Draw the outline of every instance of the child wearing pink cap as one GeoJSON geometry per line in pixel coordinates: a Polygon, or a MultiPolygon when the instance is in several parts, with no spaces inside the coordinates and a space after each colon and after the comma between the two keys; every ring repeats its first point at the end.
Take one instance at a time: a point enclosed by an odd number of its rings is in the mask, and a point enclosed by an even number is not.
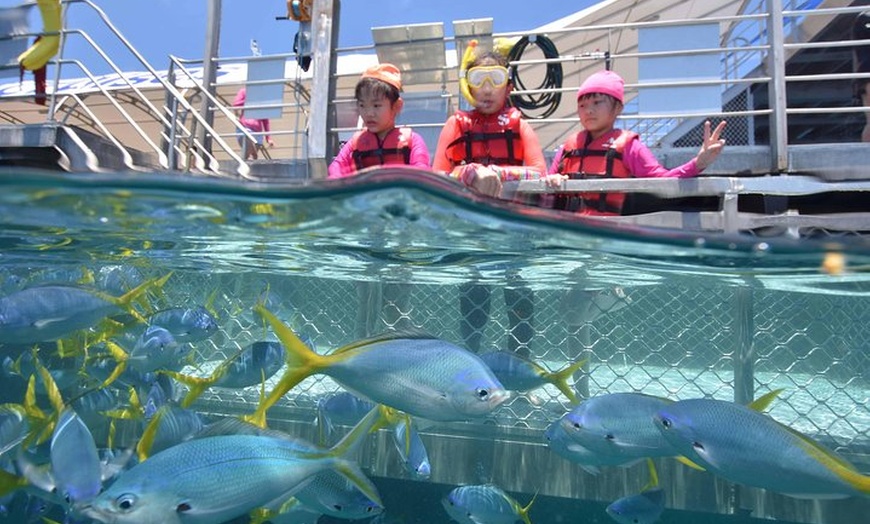
{"type": "MultiPolygon", "coordinates": [[[[712,163],[722,151],[725,141],[721,136],[726,124],[723,120],[711,132],[711,122],[705,122],[703,143],[696,157],[681,166],[668,170],[661,165],[647,146],[639,140],[637,133],[615,128],[616,120],[623,110],[624,98],[624,80],[616,72],[605,70],[594,73],[584,81],[577,93],[577,110],[583,130],[567,139],[551,164],[549,172],[567,175],[570,179],[648,177],[672,177],[683,178],[696,176],[712,163]]],[[[590,215],[620,215],[625,199],[625,193],[556,193],[552,207],[590,215]]]]}
{"type": "Polygon", "coordinates": [[[237,137],[239,144],[242,148],[243,157],[245,161],[258,159],[258,150],[262,145],[264,137],[269,147],[274,147],[274,143],[270,135],[270,119],[255,119],[245,117],[243,109],[246,103],[246,88],[242,87],[237,93],[232,105],[240,124],[253,133],[257,133],[254,137],[256,142],[250,141],[240,129],[237,133],[237,137]]]}
{"type": "Polygon", "coordinates": [[[409,165],[428,169],[430,159],[426,143],[419,134],[406,127],[397,128],[395,122],[403,107],[401,73],[394,64],[382,63],[371,67],[364,71],[355,88],[355,96],[360,117],[363,121],[365,129],[358,131],[342,148],[328,168],[328,178],[332,179],[350,176],[365,168],[382,165],[409,165]]]}

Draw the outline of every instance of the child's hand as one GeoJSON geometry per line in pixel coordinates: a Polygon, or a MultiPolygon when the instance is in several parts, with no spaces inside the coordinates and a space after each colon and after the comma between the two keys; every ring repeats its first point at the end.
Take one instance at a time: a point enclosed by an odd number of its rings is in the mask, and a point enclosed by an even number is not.
{"type": "Polygon", "coordinates": [[[492,197],[498,197],[502,190],[502,184],[501,175],[493,169],[483,165],[475,164],[475,174],[472,179],[470,186],[479,192],[492,197]]]}
{"type": "Polygon", "coordinates": [[[704,128],[704,140],[701,148],[696,158],[696,163],[699,170],[702,171],[708,167],[719,155],[724,147],[725,143],[725,139],[720,137],[726,125],[726,121],[721,121],[711,133],[711,125],[710,121],[705,121],[704,128]]]}
{"type": "Polygon", "coordinates": [[[561,187],[563,182],[569,179],[568,175],[556,174],[548,174],[543,176],[543,179],[546,187],[557,189],[561,187]]]}

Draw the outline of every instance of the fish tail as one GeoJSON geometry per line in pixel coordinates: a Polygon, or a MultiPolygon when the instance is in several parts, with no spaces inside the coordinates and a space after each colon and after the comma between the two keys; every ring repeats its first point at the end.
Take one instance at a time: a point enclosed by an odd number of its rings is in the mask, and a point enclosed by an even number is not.
{"type": "Polygon", "coordinates": [[[532,524],[528,513],[531,507],[535,501],[538,494],[537,491],[529,502],[525,507],[521,507],[518,512],[520,517],[525,524],[532,524]]]}
{"type": "Polygon", "coordinates": [[[647,484],[641,489],[642,492],[659,486],[659,481],[658,477],[657,470],[653,461],[651,458],[647,458],[646,460],[648,467],[649,476],[649,480],[647,484]]]}
{"type": "Polygon", "coordinates": [[[330,449],[330,453],[336,456],[347,457],[355,455],[362,443],[365,436],[386,424],[386,420],[380,405],[377,405],[353,427],[351,431],[340,440],[335,446],[330,449]]]}
{"type": "Polygon", "coordinates": [[[285,349],[285,360],[290,368],[308,370],[307,376],[315,373],[321,369],[328,366],[328,359],[314,352],[283,322],[264,306],[261,302],[253,308],[271,327],[285,349]]]}
{"type": "Polygon", "coordinates": [[[125,351],[118,345],[111,341],[107,340],[105,343],[112,356],[118,363],[118,364],[112,372],[109,377],[106,378],[100,387],[105,388],[114,382],[126,369],[129,357],[126,351],[125,351]]]}
{"type": "Polygon", "coordinates": [[[383,508],[383,504],[377,489],[370,479],[364,474],[358,465],[351,457],[356,455],[365,437],[372,431],[375,426],[383,422],[383,415],[379,406],[375,406],[358,424],[334,446],[327,451],[325,455],[334,459],[334,469],[342,475],[371,501],[383,508]]]}
{"type": "Polygon", "coordinates": [[[162,417],[168,408],[163,406],[157,410],[145,428],[142,435],[136,445],[136,451],[139,462],[143,462],[148,458],[159,428],[162,417]]]}
{"type": "Polygon", "coordinates": [[[544,378],[560,390],[569,400],[573,404],[580,403],[574,391],[568,383],[568,379],[573,376],[575,372],[587,363],[587,359],[582,359],[573,363],[558,371],[546,374],[544,378]]]}
{"type": "Polygon", "coordinates": [[[148,280],[119,297],[114,297],[113,301],[116,305],[129,313],[140,322],[145,322],[146,320],[133,306],[134,301],[136,301],[145,293],[153,289],[161,289],[172,274],[171,272],[161,277],[148,280]]]}
{"type": "Polygon", "coordinates": [[[0,496],[4,496],[28,485],[26,478],[15,475],[0,468],[0,496]]]}
{"type": "Polygon", "coordinates": [[[342,459],[337,459],[334,469],[343,476],[372,502],[382,508],[383,503],[375,485],[365,474],[355,462],[342,459]]]}
{"type": "Polygon", "coordinates": [[[290,328],[265,307],[263,303],[259,303],[252,309],[268,323],[281,342],[285,350],[285,360],[287,364],[287,370],[267,397],[262,398],[258,406],[253,414],[242,416],[243,420],[261,427],[266,427],[266,411],[273,405],[285,394],[303,380],[329,365],[329,360],[312,351],[290,328]]]}
{"type": "Polygon", "coordinates": [[[166,370],[162,370],[158,373],[164,374],[184,384],[188,389],[187,393],[180,403],[181,408],[187,408],[207,389],[217,381],[221,377],[212,375],[208,377],[195,377],[172,371],[166,370]]]}

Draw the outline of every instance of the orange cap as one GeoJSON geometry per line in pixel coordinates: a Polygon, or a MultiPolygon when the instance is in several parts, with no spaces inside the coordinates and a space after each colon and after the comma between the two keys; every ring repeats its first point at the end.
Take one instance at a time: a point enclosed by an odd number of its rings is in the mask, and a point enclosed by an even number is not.
{"type": "Polygon", "coordinates": [[[384,82],[394,87],[401,92],[402,89],[401,74],[399,69],[395,65],[388,63],[382,63],[368,68],[363,73],[361,78],[373,78],[384,82]]]}

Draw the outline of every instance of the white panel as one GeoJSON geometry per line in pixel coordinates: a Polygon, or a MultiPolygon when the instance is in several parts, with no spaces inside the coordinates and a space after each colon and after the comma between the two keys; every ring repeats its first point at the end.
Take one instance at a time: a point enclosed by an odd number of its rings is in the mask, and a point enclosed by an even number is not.
{"type": "MultiPolygon", "coordinates": [[[[714,80],[721,79],[720,54],[700,53],[666,57],[640,57],[638,63],[638,83],[642,85],[639,89],[638,104],[640,114],[692,112],[721,112],[721,95],[723,90],[722,85],[674,87],[643,87],[644,83],[714,80]]],[[[639,30],[638,48],[641,53],[671,51],[689,51],[697,49],[713,49],[719,47],[719,24],[706,24],[644,28],[639,30]]]]}
{"type": "MultiPolygon", "coordinates": [[[[268,84],[250,84],[246,86],[247,94],[245,106],[245,117],[253,119],[275,119],[282,117],[282,107],[268,108],[256,108],[257,105],[282,104],[283,100],[284,86],[283,82],[268,84]]],[[[247,82],[258,81],[284,79],[285,69],[285,58],[249,59],[247,69],[247,82]]]]}

